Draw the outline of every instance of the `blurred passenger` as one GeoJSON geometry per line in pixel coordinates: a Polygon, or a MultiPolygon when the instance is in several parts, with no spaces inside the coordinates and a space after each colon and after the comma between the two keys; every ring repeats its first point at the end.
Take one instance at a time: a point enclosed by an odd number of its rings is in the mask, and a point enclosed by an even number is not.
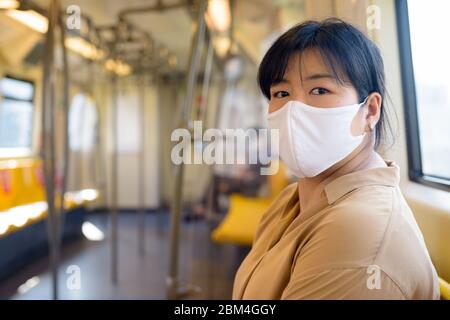
{"type": "MultiPolygon", "coordinates": [[[[185,217],[186,220],[204,218],[208,209],[208,205],[211,205],[211,209],[213,213],[222,214],[226,213],[227,209],[227,200],[230,195],[234,193],[238,193],[245,196],[252,197],[256,197],[260,195],[264,192],[263,188],[267,182],[266,175],[261,175],[261,169],[269,165],[262,164],[259,160],[255,163],[248,163],[249,153],[258,154],[261,140],[257,134],[256,139],[249,139],[245,145],[245,148],[235,148],[236,158],[247,159],[246,164],[217,164],[214,166],[213,175],[211,179],[211,183],[205,191],[205,193],[199,202],[193,204],[185,217]]],[[[259,128],[249,128],[258,132],[259,128]]]]}

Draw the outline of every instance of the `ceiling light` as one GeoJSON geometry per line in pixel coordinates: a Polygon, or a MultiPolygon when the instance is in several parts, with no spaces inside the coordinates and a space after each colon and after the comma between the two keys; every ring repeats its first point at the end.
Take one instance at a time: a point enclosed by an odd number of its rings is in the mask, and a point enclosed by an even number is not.
{"type": "Polygon", "coordinates": [[[208,5],[207,11],[205,14],[205,18],[207,23],[209,27],[216,30],[216,31],[223,32],[227,31],[230,27],[231,23],[231,17],[230,6],[228,0],[209,0],[208,5]]]}
{"type": "Polygon", "coordinates": [[[118,59],[117,60],[109,59],[105,62],[105,67],[107,71],[113,72],[120,76],[126,76],[130,74],[131,74],[132,70],[131,66],[125,63],[118,59]]]}
{"type": "Polygon", "coordinates": [[[44,34],[47,32],[48,26],[48,19],[44,16],[33,10],[28,10],[24,11],[20,10],[6,10],[6,14],[10,17],[21,23],[38,32],[44,34]]]}
{"type": "Polygon", "coordinates": [[[80,55],[87,59],[93,60],[97,60],[102,58],[103,56],[104,58],[104,52],[100,49],[99,49],[94,45],[84,39],[80,37],[74,37],[70,38],[65,39],[65,45],[67,48],[80,55]]]}
{"type": "Polygon", "coordinates": [[[0,9],[15,9],[19,8],[20,4],[19,1],[15,0],[0,0],[0,9]]]}
{"type": "Polygon", "coordinates": [[[231,41],[229,37],[224,36],[222,37],[215,37],[213,41],[213,45],[219,57],[225,57],[231,45],[231,41]]]}

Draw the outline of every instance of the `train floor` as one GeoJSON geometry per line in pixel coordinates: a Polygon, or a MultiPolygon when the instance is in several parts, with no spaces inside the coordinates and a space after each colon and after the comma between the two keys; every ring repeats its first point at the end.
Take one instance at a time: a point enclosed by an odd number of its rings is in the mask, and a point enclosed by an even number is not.
{"type": "MultiPolygon", "coordinates": [[[[111,279],[111,254],[108,230],[109,219],[106,213],[97,213],[88,215],[87,220],[104,232],[105,240],[95,242],[82,238],[63,245],[61,255],[61,262],[58,275],[60,299],[166,299],[166,278],[168,267],[169,227],[170,215],[164,212],[146,213],[145,255],[140,254],[138,248],[138,226],[139,220],[136,213],[120,213],[118,221],[119,229],[119,246],[118,285],[113,285],[111,279]],[[74,265],[79,272],[78,282],[73,282],[74,265]]],[[[191,284],[199,287],[201,291],[188,296],[183,299],[230,299],[235,272],[248,251],[245,247],[215,244],[210,239],[210,228],[204,220],[183,222],[180,237],[179,276],[181,284],[191,284]]],[[[51,273],[48,267],[48,257],[46,256],[37,260],[0,283],[0,299],[51,299],[51,273]]]]}

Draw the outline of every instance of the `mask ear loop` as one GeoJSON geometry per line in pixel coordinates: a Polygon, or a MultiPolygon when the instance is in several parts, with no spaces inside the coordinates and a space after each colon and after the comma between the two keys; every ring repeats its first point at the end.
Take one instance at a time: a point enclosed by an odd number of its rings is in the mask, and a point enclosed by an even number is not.
{"type": "MultiPolygon", "coordinates": [[[[372,132],[374,131],[374,127],[376,127],[374,125],[370,123],[371,124],[368,124],[369,131],[372,132]]],[[[361,107],[365,105],[366,104],[369,97],[368,95],[361,104],[360,102],[360,105],[361,107]]]]}
{"type": "Polygon", "coordinates": [[[368,95],[363,101],[364,102],[360,103],[360,106],[364,106],[366,104],[369,97],[368,95]]]}

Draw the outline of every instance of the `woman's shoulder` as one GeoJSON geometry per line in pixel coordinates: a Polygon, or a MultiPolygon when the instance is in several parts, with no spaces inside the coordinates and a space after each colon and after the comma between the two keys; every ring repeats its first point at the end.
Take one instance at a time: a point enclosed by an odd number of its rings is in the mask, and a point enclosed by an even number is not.
{"type": "Polygon", "coordinates": [[[372,264],[376,257],[380,248],[385,240],[385,235],[390,225],[393,212],[392,204],[395,196],[392,191],[386,188],[379,188],[370,186],[354,190],[332,205],[326,208],[315,221],[315,227],[311,228],[311,232],[308,236],[309,241],[301,251],[305,255],[315,251],[314,262],[310,267],[325,268],[366,266],[372,264]]]}
{"type": "Polygon", "coordinates": [[[356,188],[344,196],[333,204],[332,208],[334,212],[340,212],[341,216],[346,217],[346,215],[361,215],[370,217],[372,213],[378,213],[383,212],[389,215],[392,211],[398,195],[395,187],[380,185],[368,185],[356,188]]]}
{"type": "Polygon", "coordinates": [[[323,212],[316,225],[308,236],[309,241],[298,250],[298,262],[303,270],[314,273],[326,270],[353,270],[369,268],[375,266],[383,272],[400,288],[407,298],[415,297],[426,298],[433,297],[437,277],[426,249],[422,237],[409,207],[403,200],[399,187],[389,187],[381,185],[371,185],[356,189],[346,195],[323,212]]]}
{"type": "MultiPolygon", "coordinates": [[[[327,214],[324,215],[321,223],[329,233],[329,236],[334,234],[342,239],[341,243],[348,243],[350,246],[356,239],[364,239],[360,244],[369,243],[375,248],[382,245],[393,230],[402,231],[401,233],[408,237],[410,233],[420,239],[421,235],[411,210],[405,200],[398,186],[394,187],[379,185],[369,185],[354,190],[329,207],[327,214]],[[396,225],[401,226],[407,225],[409,228],[403,227],[396,229],[396,225]]],[[[329,241],[334,241],[331,236],[329,241]]]]}
{"type": "Polygon", "coordinates": [[[374,237],[380,241],[386,230],[393,214],[396,195],[394,188],[379,186],[366,186],[368,187],[359,188],[349,193],[336,203],[329,207],[328,214],[324,216],[323,223],[337,232],[338,235],[349,239],[350,243],[354,240],[353,237],[359,237],[365,234],[364,238],[374,237]]]}

